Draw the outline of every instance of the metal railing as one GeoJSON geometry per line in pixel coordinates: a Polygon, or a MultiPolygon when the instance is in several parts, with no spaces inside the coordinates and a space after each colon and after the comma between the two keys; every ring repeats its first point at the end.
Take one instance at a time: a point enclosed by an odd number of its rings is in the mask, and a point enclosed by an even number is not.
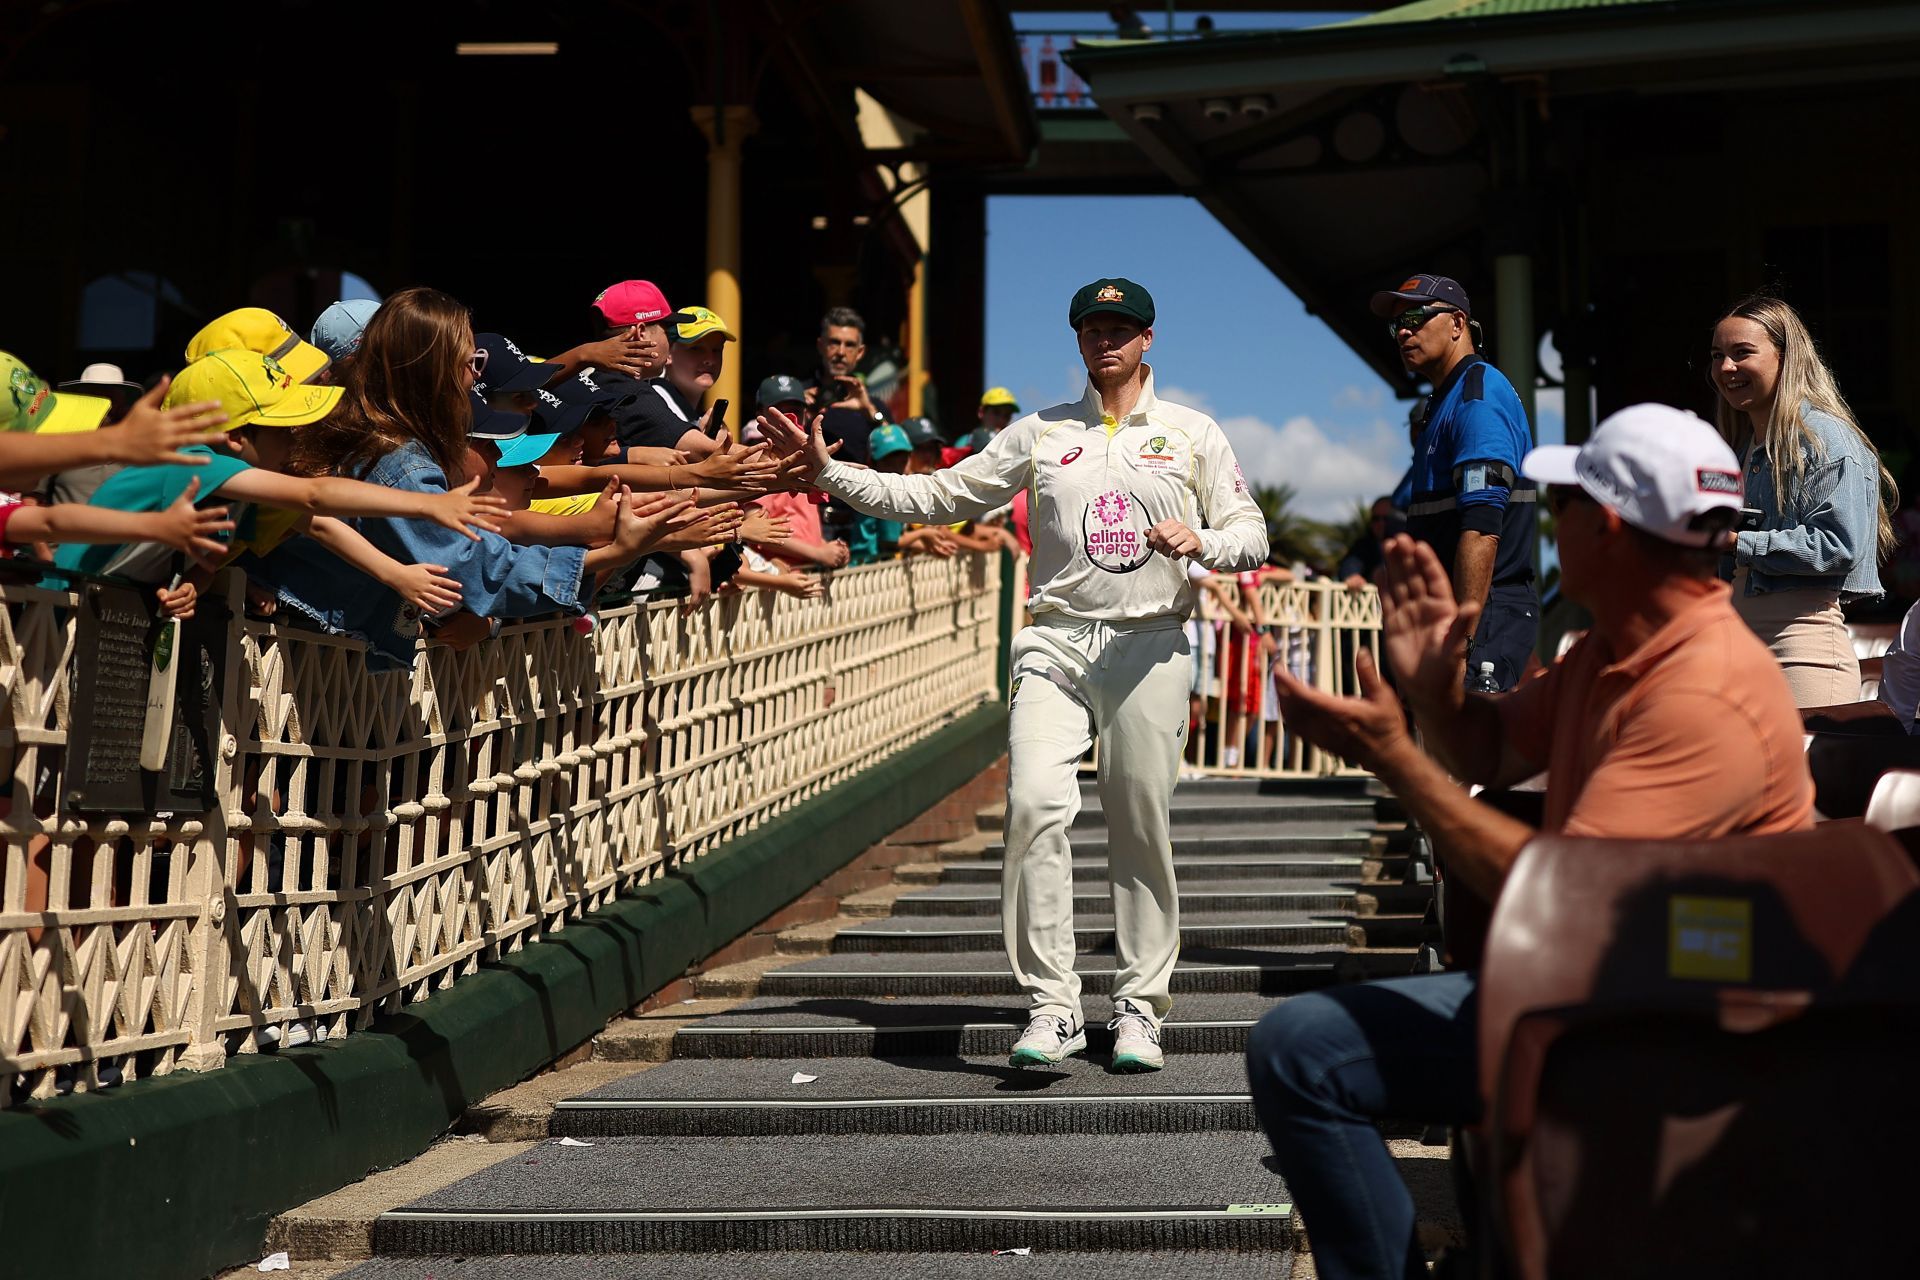
{"type": "Polygon", "coordinates": [[[687,614],[672,602],[606,608],[590,636],[567,619],[515,624],[465,652],[429,645],[412,672],[368,674],[359,642],[239,615],[237,580],[226,585],[225,663],[207,664],[218,727],[207,735],[212,809],[194,814],[102,813],[78,807],[75,690],[94,655],[76,652],[76,595],[22,585],[0,589],[0,745],[11,755],[11,783],[0,809],[0,1107],[20,1084],[31,1097],[184,1068],[209,1069],[266,1045],[351,1033],[382,1011],[419,999],[686,861],[697,858],[998,697],[999,557],[882,563],[835,574],[825,600],[799,601],[767,591],[727,597],[687,614]]]}

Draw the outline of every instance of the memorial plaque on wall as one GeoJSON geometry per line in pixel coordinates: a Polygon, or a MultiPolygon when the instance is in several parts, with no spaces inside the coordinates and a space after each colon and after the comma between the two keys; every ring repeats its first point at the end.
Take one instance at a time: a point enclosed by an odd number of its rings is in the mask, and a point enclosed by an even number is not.
{"type": "Polygon", "coordinates": [[[180,662],[165,769],[142,771],[140,760],[154,647],[165,626],[150,590],[88,582],[81,587],[73,675],[65,799],[72,810],[133,815],[204,812],[213,805],[214,751],[219,740],[219,675],[225,660],[225,612],[221,601],[202,598],[193,619],[182,625],[173,660],[180,662]]]}

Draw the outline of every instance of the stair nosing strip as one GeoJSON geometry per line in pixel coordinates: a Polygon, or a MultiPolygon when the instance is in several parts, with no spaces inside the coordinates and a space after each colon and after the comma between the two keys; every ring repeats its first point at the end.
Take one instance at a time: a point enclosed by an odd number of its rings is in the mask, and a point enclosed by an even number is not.
{"type": "MultiPolygon", "coordinates": [[[[1013,976],[1007,968],[980,971],[938,970],[864,971],[775,970],[761,976],[763,981],[777,978],[817,980],[828,979],[913,978],[972,978],[979,977],[1008,978],[1013,976]]],[[[1318,962],[1298,965],[1191,965],[1176,969],[1177,973],[1253,973],[1306,971],[1336,968],[1332,963],[1318,962]]],[[[1105,973],[1109,971],[1100,970],[1090,972],[1105,973]]],[[[1081,973],[1083,979],[1091,973],[1081,973]]]]}
{"type": "MultiPolygon", "coordinates": [[[[883,1026],[860,1024],[781,1026],[748,1025],[717,1027],[695,1025],[679,1028],[676,1035],[713,1034],[731,1035],[744,1033],[782,1035],[864,1032],[886,1033],[1000,1030],[1017,1030],[1025,1024],[1015,1021],[966,1024],[906,1024],[883,1026]]],[[[1163,1028],[1229,1028],[1254,1026],[1257,1020],[1192,1021],[1169,1021],[1162,1022],[1163,1028]]]]}
{"type": "MultiPolygon", "coordinates": [[[[936,1218],[1054,1221],[1075,1220],[1104,1221],[1221,1218],[1235,1218],[1254,1215],[1232,1212],[1233,1206],[1184,1209],[1160,1208],[1055,1210],[892,1207],[877,1206],[837,1209],[768,1209],[592,1212],[520,1210],[470,1211],[388,1210],[379,1219],[390,1221],[453,1222],[756,1221],[885,1217],[890,1218],[936,1218]]],[[[1261,1205],[1266,1215],[1280,1216],[1280,1209],[1292,1210],[1290,1204],[1261,1205]]]]}
{"type": "Polygon", "coordinates": [[[849,1109],[866,1107],[933,1106],[994,1106],[1038,1104],[1064,1106],[1108,1103],[1170,1102],[1211,1104],[1251,1102],[1251,1094],[1121,1094],[1101,1096],[1026,1097],[1017,1095],[971,1098],[932,1098],[898,1097],[843,1099],[724,1099],[690,1100],[665,1099],[645,1100],[567,1100],[556,1104],[556,1109],[583,1111],[620,1110],[773,1109],[790,1108],[804,1110],[849,1109]]]}

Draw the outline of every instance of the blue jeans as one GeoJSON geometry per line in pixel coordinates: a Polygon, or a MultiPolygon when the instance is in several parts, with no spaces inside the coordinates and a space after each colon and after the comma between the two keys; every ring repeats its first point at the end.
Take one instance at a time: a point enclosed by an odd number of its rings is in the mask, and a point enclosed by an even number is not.
{"type": "Polygon", "coordinates": [[[1307,1228],[1318,1273],[1327,1280],[1397,1280],[1428,1275],[1416,1237],[1414,1204],[1373,1121],[1388,1118],[1458,1125],[1478,1118],[1476,974],[1462,972],[1417,976],[1333,988],[1288,999],[1261,1019],[1248,1042],[1248,1071],[1256,1112],[1273,1145],[1278,1165],[1307,1228]]]}

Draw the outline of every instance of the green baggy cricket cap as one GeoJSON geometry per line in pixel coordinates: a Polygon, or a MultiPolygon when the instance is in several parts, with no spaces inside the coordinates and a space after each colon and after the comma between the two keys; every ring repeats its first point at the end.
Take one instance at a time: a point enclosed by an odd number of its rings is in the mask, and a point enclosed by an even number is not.
{"type": "Polygon", "coordinates": [[[1069,308],[1070,327],[1077,331],[1086,315],[1102,312],[1115,313],[1136,321],[1144,328],[1153,326],[1155,316],[1155,306],[1152,296],[1145,287],[1125,278],[1106,278],[1087,284],[1075,293],[1069,308]]]}

